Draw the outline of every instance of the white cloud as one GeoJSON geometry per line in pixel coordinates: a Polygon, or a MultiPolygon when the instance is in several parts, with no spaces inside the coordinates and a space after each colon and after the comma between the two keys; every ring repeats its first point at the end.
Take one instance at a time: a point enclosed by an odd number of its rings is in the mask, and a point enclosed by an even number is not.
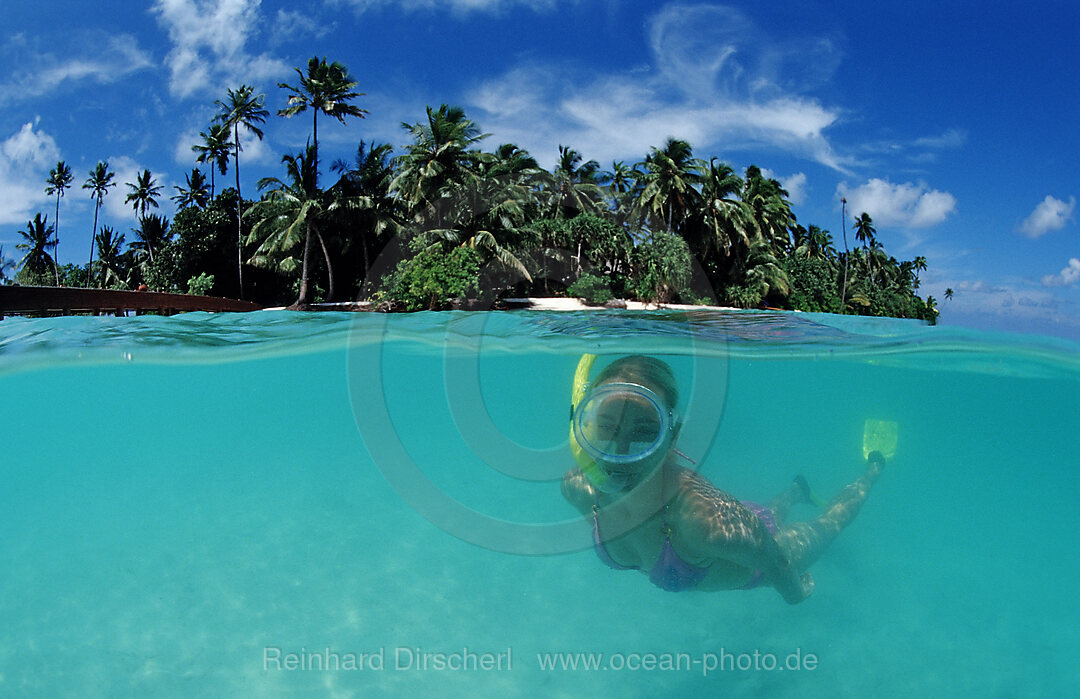
{"type": "Polygon", "coordinates": [[[189,167],[206,167],[195,162],[198,155],[192,148],[195,144],[202,144],[202,140],[199,134],[199,128],[191,128],[181,133],[177,140],[173,155],[176,163],[189,167]]]}
{"type": "Polygon", "coordinates": [[[0,144],[0,150],[5,160],[13,164],[22,165],[42,166],[52,163],[59,154],[59,150],[52,136],[41,131],[35,131],[36,122],[23,124],[20,130],[0,144]]]}
{"type": "Polygon", "coordinates": [[[802,205],[807,199],[808,190],[807,183],[807,177],[804,173],[800,172],[787,176],[780,176],[766,168],[762,168],[762,173],[766,178],[775,179],[780,182],[781,186],[788,192],[788,197],[791,202],[796,205],[802,205]]]}
{"type": "MultiPolygon", "coordinates": [[[[242,173],[245,167],[253,165],[265,165],[279,162],[280,154],[275,153],[273,148],[264,137],[261,141],[247,127],[240,127],[241,154],[240,158],[242,173]]],[[[173,153],[174,160],[186,168],[184,175],[188,174],[191,168],[200,168],[209,182],[210,176],[210,166],[206,163],[200,164],[196,162],[197,153],[192,150],[192,146],[203,143],[198,128],[192,127],[181,133],[177,140],[173,153]]],[[[233,169],[233,157],[230,153],[227,176],[222,176],[219,170],[214,172],[215,189],[220,192],[223,187],[235,187],[233,169]]],[[[175,194],[175,190],[170,189],[168,196],[175,194]]],[[[245,196],[251,196],[245,191],[245,196]]]]}
{"type": "Polygon", "coordinates": [[[170,72],[170,92],[176,96],[187,97],[197,93],[214,93],[243,82],[253,83],[285,75],[289,68],[284,62],[267,54],[251,55],[245,50],[246,43],[256,32],[260,20],[259,9],[260,0],[156,0],[152,10],[157,15],[159,24],[167,31],[173,46],[166,59],[170,72]]]}
{"type": "MultiPolygon", "coordinates": [[[[962,313],[1015,317],[1031,320],[1039,320],[1059,322],[1068,317],[1069,313],[1062,313],[1062,306],[1059,300],[1045,289],[1031,287],[1029,282],[989,283],[982,280],[958,280],[949,285],[954,289],[954,298],[947,302],[946,308],[962,313]]],[[[938,307],[943,308],[943,296],[938,302],[938,307]]]]}
{"type": "Polygon", "coordinates": [[[87,82],[109,85],[125,78],[129,75],[153,66],[150,56],[139,48],[137,40],[128,34],[107,35],[95,32],[88,32],[75,40],[74,45],[64,47],[59,58],[47,49],[51,44],[43,46],[33,45],[23,39],[5,47],[8,53],[17,52],[20,65],[25,67],[15,72],[8,82],[0,83],[0,103],[36,97],[57,91],[68,81],[82,86],[87,82]]]}
{"type": "Polygon", "coordinates": [[[804,93],[830,78],[840,57],[833,43],[825,38],[781,42],[762,31],[741,12],[728,7],[709,5],[666,5],[651,20],[648,29],[651,53],[649,66],[611,75],[589,72],[567,63],[525,62],[473,88],[467,102],[485,112],[476,119],[501,142],[514,141],[542,159],[554,158],[559,144],[569,145],[600,162],[643,157],[651,146],[661,146],[667,137],[683,138],[701,150],[731,150],[757,146],[776,147],[844,172],[846,161],[834,152],[824,132],[840,118],[839,110],[825,106],[804,93]]]}
{"type": "Polygon", "coordinates": [[[1044,286],[1071,286],[1076,284],[1080,279],[1080,259],[1074,257],[1069,260],[1067,266],[1055,275],[1047,275],[1043,277],[1041,281],[1044,286]]]}
{"type": "Polygon", "coordinates": [[[1020,225],[1019,229],[1026,237],[1037,238],[1048,232],[1062,229],[1072,218],[1076,207],[1076,198],[1072,197],[1066,202],[1048,195],[1020,225]]]}
{"type": "MultiPolygon", "coordinates": [[[[113,180],[117,185],[109,189],[109,193],[104,197],[99,225],[108,225],[118,232],[126,235],[129,243],[132,237],[129,229],[137,223],[137,217],[131,203],[125,202],[126,197],[133,191],[127,184],[135,182],[146,166],[127,156],[119,156],[107,159],[110,170],[115,173],[113,180]]],[[[172,205],[170,199],[175,193],[167,174],[151,169],[151,176],[160,189],[158,200],[158,208],[151,207],[148,212],[167,215],[172,205]]]]}
{"type": "Polygon", "coordinates": [[[314,16],[309,12],[289,11],[279,9],[275,17],[274,26],[269,37],[272,42],[278,42],[286,38],[293,40],[303,36],[310,36],[318,39],[324,37],[336,28],[335,24],[314,16]]]}
{"type": "Polygon", "coordinates": [[[44,193],[45,183],[49,171],[60,158],[60,151],[52,136],[37,129],[36,122],[25,124],[15,133],[0,143],[0,224],[25,224],[46,202],[47,198],[44,193]]]}
{"type": "Polygon", "coordinates": [[[131,237],[128,231],[129,224],[134,224],[136,220],[136,215],[131,205],[124,200],[131,190],[127,183],[135,182],[138,175],[143,171],[144,167],[128,156],[111,157],[107,162],[111,171],[115,173],[113,180],[116,184],[103,199],[100,225],[109,225],[119,232],[131,237]],[[117,223],[119,219],[123,224],[117,223]]]}
{"type": "Polygon", "coordinates": [[[488,12],[504,10],[512,6],[523,6],[538,11],[550,10],[557,5],[556,0],[336,0],[331,4],[345,4],[353,6],[357,11],[362,12],[369,9],[391,6],[398,6],[407,11],[445,9],[458,14],[470,12],[488,12]]]}
{"type": "Polygon", "coordinates": [[[848,210],[856,217],[864,211],[871,216],[877,226],[894,226],[918,228],[932,226],[942,222],[955,210],[956,200],[950,193],[929,189],[925,183],[915,183],[894,184],[885,179],[873,178],[853,190],[844,181],[837,188],[837,197],[845,197],[848,202],[848,210]]]}
{"type": "Polygon", "coordinates": [[[952,128],[936,136],[922,137],[914,140],[913,145],[921,148],[940,149],[945,149],[958,148],[966,143],[967,137],[967,133],[964,129],[952,128]]]}
{"type": "MultiPolygon", "coordinates": [[[[280,162],[281,154],[276,152],[265,138],[261,140],[245,127],[241,127],[240,132],[241,156],[241,168],[251,164],[270,164],[280,162]]],[[[233,163],[230,159],[230,168],[233,163]]]]}

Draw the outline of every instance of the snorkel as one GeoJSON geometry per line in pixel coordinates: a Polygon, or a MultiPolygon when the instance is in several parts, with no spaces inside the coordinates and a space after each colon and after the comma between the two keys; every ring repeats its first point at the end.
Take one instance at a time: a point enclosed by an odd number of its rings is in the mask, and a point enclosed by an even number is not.
{"type": "Polygon", "coordinates": [[[616,486],[609,477],[585,451],[577,440],[574,426],[573,415],[587,390],[589,376],[597,355],[587,353],[582,355],[575,372],[571,395],[571,422],[569,430],[569,443],[572,455],[590,482],[599,490],[606,493],[616,492],[625,487],[625,483],[616,486]]]}
{"type": "Polygon", "coordinates": [[[603,384],[589,385],[590,372],[598,356],[585,353],[578,363],[571,394],[570,448],[575,459],[588,479],[597,490],[610,494],[632,489],[656,464],[648,465],[658,454],[665,455],[672,450],[678,427],[673,411],[661,397],[648,387],[634,380],[624,380],[618,375],[603,379],[603,384]]]}

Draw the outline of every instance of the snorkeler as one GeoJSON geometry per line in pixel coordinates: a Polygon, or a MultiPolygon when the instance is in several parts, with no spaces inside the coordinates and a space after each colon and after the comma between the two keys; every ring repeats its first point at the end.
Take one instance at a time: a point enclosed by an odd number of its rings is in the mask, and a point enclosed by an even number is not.
{"type": "Polygon", "coordinates": [[[717,488],[699,474],[676,463],[679,422],[675,410],[679,398],[673,372],[666,363],[651,357],[629,356],[609,364],[586,389],[590,360],[584,357],[575,382],[571,445],[580,464],[563,477],[562,490],[567,500],[592,522],[594,545],[598,557],[612,568],[645,572],[653,583],[667,591],[749,589],[763,585],[774,587],[792,605],[811,595],[815,583],[806,571],[834,539],[854,519],[886,462],[880,451],[869,452],[865,473],[839,492],[816,519],[784,525],[790,506],[811,500],[806,480],[798,476],[786,491],[766,505],[740,501],[717,488]]]}

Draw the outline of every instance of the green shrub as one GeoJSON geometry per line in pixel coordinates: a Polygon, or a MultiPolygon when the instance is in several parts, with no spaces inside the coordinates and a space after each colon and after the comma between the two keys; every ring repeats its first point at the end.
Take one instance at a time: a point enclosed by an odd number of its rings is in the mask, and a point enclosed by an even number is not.
{"type": "Polygon", "coordinates": [[[214,275],[203,272],[197,276],[191,277],[188,281],[188,294],[204,296],[209,294],[214,285],[214,275]]]}
{"type": "Polygon", "coordinates": [[[614,296],[606,280],[592,274],[586,273],[567,288],[568,295],[583,299],[586,304],[595,305],[601,305],[613,300],[614,296]]]}
{"type": "Polygon", "coordinates": [[[465,297],[470,294],[477,294],[479,289],[480,255],[475,249],[461,246],[446,253],[436,247],[422,250],[415,256],[398,264],[392,283],[391,296],[404,304],[407,310],[438,310],[446,307],[451,300],[465,297]]]}
{"type": "Polygon", "coordinates": [[[663,232],[655,232],[649,241],[642,243],[635,248],[632,255],[634,274],[633,291],[643,302],[665,303],[687,295],[691,274],[692,257],[685,240],[677,235],[663,232]]]}

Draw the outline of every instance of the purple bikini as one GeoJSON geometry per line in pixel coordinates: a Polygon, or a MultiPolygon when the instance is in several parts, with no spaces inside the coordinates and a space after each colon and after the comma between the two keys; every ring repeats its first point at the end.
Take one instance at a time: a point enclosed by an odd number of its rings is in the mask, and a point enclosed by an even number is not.
{"type": "MultiPolygon", "coordinates": [[[[666,591],[676,592],[694,589],[707,575],[709,568],[695,566],[686,562],[680,558],[671,545],[670,536],[671,531],[667,523],[667,506],[665,505],[662,525],[664,538],[659,558],[649,573],[649,580],[658,587],[666,591]]],[[[618,570],[639,570],[638,566],[624,566],[613,559],[607,551],[600,533],[598,518],[599,504],[593,503],[593,530],[594,548],[598,558],[611,568],[618,570]]],[[[771,533],[775,533],[776,525],[772,512],[767,508],[756,503],[743,501],[742,504],[754,513],[771,533]]],[[[752,579],[740,589],[751,589],[760,585],[764,577],[762,571],[755,571],[752,579]]]]}

